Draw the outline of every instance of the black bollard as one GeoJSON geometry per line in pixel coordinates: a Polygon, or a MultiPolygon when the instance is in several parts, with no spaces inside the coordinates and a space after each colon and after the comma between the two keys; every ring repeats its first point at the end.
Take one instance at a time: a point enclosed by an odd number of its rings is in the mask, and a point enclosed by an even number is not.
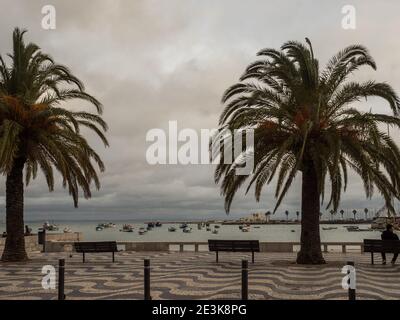
{"type": "Polygon", "coordinates": [[[42,252],[46,252],[46,229],[42,228],[38,230],[38,244],[41,245],[42,245],[42,252]]]}
{"type": "Polygon", "coordinates": [[[149,259],[145,259],[144,262],[144,300],[151,300],[150,289],[150,261],[149,259]]]}
{"type": "MultiPolygon", "coordinates": [[[[351,300],[356,300],[356,290],[349,287],[348,292],[348,299],[351,300]]],[[[347,264],[348,265],[355,267],[354,266],[354,262],[352,261],[348,261],[347,264]]],[[[350,283],[350,278],[349,280],[349,285],[350,283]]],[[[350,273],[350,272],[351,271],[347,272],[350,273]]]]}
{"type": "Polygon", "coordinates": [[[63,259],[59,259],[59,268],[58,287],[58,300],[65,300],[64,288],[65,276],[65,260],[63,259]]]}
{"type": "Polygon", "coordinates": [[[242,300],[248,300],[248,261],[246,260],[242,260],[242,300]]]}

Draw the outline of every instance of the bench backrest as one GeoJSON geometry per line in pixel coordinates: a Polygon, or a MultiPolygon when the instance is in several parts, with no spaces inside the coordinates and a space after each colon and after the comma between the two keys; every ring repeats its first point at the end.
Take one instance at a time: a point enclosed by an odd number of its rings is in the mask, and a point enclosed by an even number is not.
{"type": "Polygon", "coordinates": [[[209,247],[209,251],[223,251],[244,252],[248,252],[252,251],[254,252],[258,252],[260,251],[259,242],[258,240],[208,240],[209,247]]]}
{"type": "Polygon", "coordinates": [[[375,252],[396,253],[400,253],[400,241],[398,240],[389,240],[369,239],[364,239],[364,252],[375,252]]]}
{"type": "Polygon", "coordinates": [[[116,252],[118,251],[117,247],[117,243],[114,241],[108,241],[106,242],[75,242],[74,245],[76,252],[116,252]]]}

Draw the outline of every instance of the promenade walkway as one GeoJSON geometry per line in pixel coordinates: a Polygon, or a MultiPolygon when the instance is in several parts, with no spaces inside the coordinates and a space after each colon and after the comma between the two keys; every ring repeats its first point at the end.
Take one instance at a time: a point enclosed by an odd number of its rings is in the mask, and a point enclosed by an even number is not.
{"type": "MultiPolygon", "coordinates": [[[[220,253],[220,263],[215,263],[215,254],[207,252],[162,253],[152,252],[123,252],[116,254],[116,263],[111,263],[111,254],[87,254],[87,263],[81,263],[81,254],[75,254],[71,257],[66,253],[31,254],[31,260],[27,263],[0,263],[0,299],[57,299],[57,290],[46,290],[42,288],[42,266],[49,265],[57,266],[59,258],[66,258],[65,289],[67,299],[143,299],[143,259],[147,258],[151,259],[151,294],[154,299],[239,299],[241,287],[241,259],[250,259],[250,255],[238,253],[220,253]]],[[[380,259],[376,259],[376,265],[370,265],[370,254],[350,253],[328,253],[324,255],[329,264],[322,266],[299,266],[294,263],[295,253],[258,253],[254,265],[249,262],[249,299],[347,299],[347,292],[341,288],[342,276],[341,269],[349,259],[355,262],[357,273],[357,299],[400,299],[400,266],[380,265],[380,259]]]]}

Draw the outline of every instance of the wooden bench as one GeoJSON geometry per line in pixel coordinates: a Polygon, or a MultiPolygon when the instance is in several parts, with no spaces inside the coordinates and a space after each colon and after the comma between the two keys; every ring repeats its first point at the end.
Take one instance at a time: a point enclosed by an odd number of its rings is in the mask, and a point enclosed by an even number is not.
{"type": "Polygon", "coordinates": [[[400,253],[400,241],[398,240],[386,240],[368,239],[364,239],[363,250],[363,252],[370,252],[371,254],[371,263],[374,264],[374,253],[400,253]]]}
{"type": "Polygon", "coordinates": [[[83,254],[83,263],[85,263],[85,253],[94,253],[107,252],[111,252],[112,254],[112,259],[113,263],[115,261],[114,256],[114,252],[118,252],[117,243],[114,241],[110,241],[106,242],[76,242],[74,243],[75,251],[83,254]]]}
{"type": "Polygon", "coordinates": [[[208,240],[209,251],[216,251],[216,262],[218,263],[218,251],[235,252],[252,252],[252,263],[254,263],[254,252],[260,252],[259,241],[257,240],[208,240]]]}

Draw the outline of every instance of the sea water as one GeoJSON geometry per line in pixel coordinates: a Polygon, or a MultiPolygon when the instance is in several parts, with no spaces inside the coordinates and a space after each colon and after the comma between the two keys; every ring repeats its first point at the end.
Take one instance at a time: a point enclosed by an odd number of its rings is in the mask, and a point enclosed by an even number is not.
{"type": "MultiPolygon", "coordinates": [[[[173,224],[165,223],[160,227],[155,227],[141,236],[138,232],[140,227],[147,228],[145,223],[126,221],[114,221],[116,228],[106,228],[101,231],[94,230],[98,224],[106,221],[74,221],[64,222],[50,221],[59,227],[59,231],[48,233],[62,233],[64,228],[68,227],[74,232],[82,232],[84,241],[122,241],[145,242],[158,242],[169,241],[167,242],[182,241],[207,242],[208,239],[238,239],[257,240],[265,242],[300,242],[301,226],[298,224],[284,224],[252,225],[249,232],[242,232],[237,225],[219,225],[218,234],[214,234],[210,231],[206,231],[206,227],[199,230],[197,224],[188,224],[192,228],[191,233],[184,233],[179,227],[178,223],[173,224]],[[120,230],[124,224],[131,224],[134,228],[133,232],[121,232],[120,230]],[[172,226],[176,227],[176,232],[169,232],[168,228],[172,226]]],[[[344,225],[336,224],[322,225],[321,226],[321,241],[326,242],[361,242],[365,239],[380,239],[381,231],[368,231],[348,232],[344,225]],[[322,230],[323,227],[337,227],[337,229],[331,230],[322,230]]],[[[26,222],[35,234],[42,225],[42,222],[26,222]]],[[[0,233],[4,232],[6,228],[4,223],[0,223],[0,233]]],[[[357,225],[362,229],[366,229],[370,226],[366,224],[357,225]]],[[[210,227],[213,231],[215,224],[211,224],[210,227]]]]}

